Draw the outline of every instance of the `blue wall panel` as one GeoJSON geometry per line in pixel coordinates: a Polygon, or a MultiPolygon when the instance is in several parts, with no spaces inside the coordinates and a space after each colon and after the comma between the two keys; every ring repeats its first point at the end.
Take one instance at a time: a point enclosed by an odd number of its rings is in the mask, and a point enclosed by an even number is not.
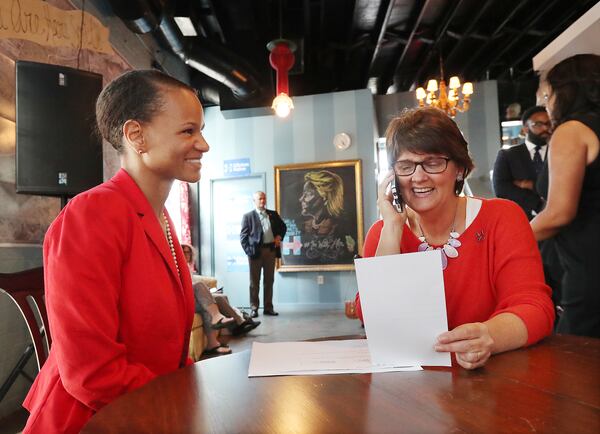
{"type": "MultiPolygon", "coordinates": [[[[298,97],[294,99],[295,109],[287,120],[271,116],[225,119],[217,106],[205,110],[205,135],[212,149],[203,158],[203,168],[200,186],[200,219],[202,243],[202,273],[211,274],[210,227],[210,179],[222,177],[223,159],[251,158],[252,173],[266,173],[266,190],[269,208],[274,208],[274,166],[305,162],[362,159],[363,167],[363,196],[365,232],[376,218],[376,189],[374,172],[375,118],[373,101],[370,91],[363,90],[298,97]],[[332,143],[333,135],[344,131],[352,137],[352,146],[343,152],[335,149],[332,143]]],[[[341,304],[346,299],[353,297],[357,289],[355,275],[352,271],[338,272],[319,272],[275,273],[274,304],[341,304]],[[318,274],[324,275],[324,285],[317,285],[318,274]]],[[[222,281],[225,276],[215,276],[222,281]]]]}

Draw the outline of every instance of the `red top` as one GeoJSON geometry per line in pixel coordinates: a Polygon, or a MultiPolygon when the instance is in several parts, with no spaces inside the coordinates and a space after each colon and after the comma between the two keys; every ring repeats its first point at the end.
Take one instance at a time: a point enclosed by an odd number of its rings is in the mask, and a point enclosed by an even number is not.
{"type": "Polygon", "coordinates": [[[182,272],[179,277],[169,245],[147,199],[131,177],[122,168],[111,180],[77,196],[64,208],[48,230],[44,243],[45,294],[52,345],[48,359],[36,379],[24,403],[30,414],[24,433],[77,433],[95,412],[121,395],[145,384],[157,376],[171,372],[186,364],[194,309],[193,289],[183,253],[176,237],[173,242],[179,268],[182,272]]]}
{"type": "MultiPolygon", "coordinates": [[[[482,200],[482,206],[477,216],[466,230],[458,238],[462,244],[458,249],[459,257],[448,260],[448,267],[443,271],[449,331],[464,323],[483,322],[503,312],[509,312],[518,316],[525,322],[528,332],[527,346],[551,334],[554,320],[554,308],[551,299],[551,289],[545,282],[540,254],[527,218],[519,206],[510,201],[501,199],[482,200]]],[[[383,224],[381,219],[371,227],[366,237],[364,248],[364,257],[375,256],[383,224]]],[[[416,252],[420,242],[406,224],[400,244],[401,252],[405,253],[416,252]]],[[[358,317],[363,320],[359,294],[356,295],[356,306],[358,317]]]]}

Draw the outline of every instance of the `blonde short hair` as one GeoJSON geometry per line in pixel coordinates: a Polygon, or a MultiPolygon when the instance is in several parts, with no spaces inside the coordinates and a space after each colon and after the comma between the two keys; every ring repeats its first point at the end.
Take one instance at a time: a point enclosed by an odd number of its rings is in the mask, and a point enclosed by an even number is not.
{"type": "Polygon", "coordinates": [[[307,172],[304,177],[305,182],[309,182],[314,186],[318,193],[325,201],[327,210],[331,216],[338,217],[343,213],[344,209],[343,205],[344,189],[342,178],[336,174],[326,170],[322,170],[320,171],[315,171],[307,172]]]}

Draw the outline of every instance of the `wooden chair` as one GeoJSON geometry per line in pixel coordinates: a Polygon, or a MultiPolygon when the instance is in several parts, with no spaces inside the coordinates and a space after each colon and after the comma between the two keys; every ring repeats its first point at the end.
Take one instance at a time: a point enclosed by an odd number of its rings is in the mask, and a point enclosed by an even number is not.
{"type": "Polygon", "coordinates": [[[48,356],[46,349],[50,350],[51,339],[48,327],[48,322],[47,313],[44,300],[44,284],[43,267],[33,269],[9,274],[0,273],[0,292],[4,293],[15,303],[26,322],[29,332],[31,336],[36,356],[38,369],[41,369],[48,356]],[[41,322],[39,325],[33,310],[36,309],[41,322]]]}

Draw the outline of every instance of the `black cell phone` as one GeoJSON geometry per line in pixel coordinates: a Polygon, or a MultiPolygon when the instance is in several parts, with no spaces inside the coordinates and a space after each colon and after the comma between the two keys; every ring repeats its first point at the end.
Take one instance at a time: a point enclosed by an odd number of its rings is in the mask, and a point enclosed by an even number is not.
{"type": "Polygon", "coordinates": [[[404,202],[400,193],[399,183],[398,179],[396,175],[394,175],[394,179],[392,182],[391,187],[391,191],[393,199],[393,204],[398,212],[404,212],[404,202]]]}

